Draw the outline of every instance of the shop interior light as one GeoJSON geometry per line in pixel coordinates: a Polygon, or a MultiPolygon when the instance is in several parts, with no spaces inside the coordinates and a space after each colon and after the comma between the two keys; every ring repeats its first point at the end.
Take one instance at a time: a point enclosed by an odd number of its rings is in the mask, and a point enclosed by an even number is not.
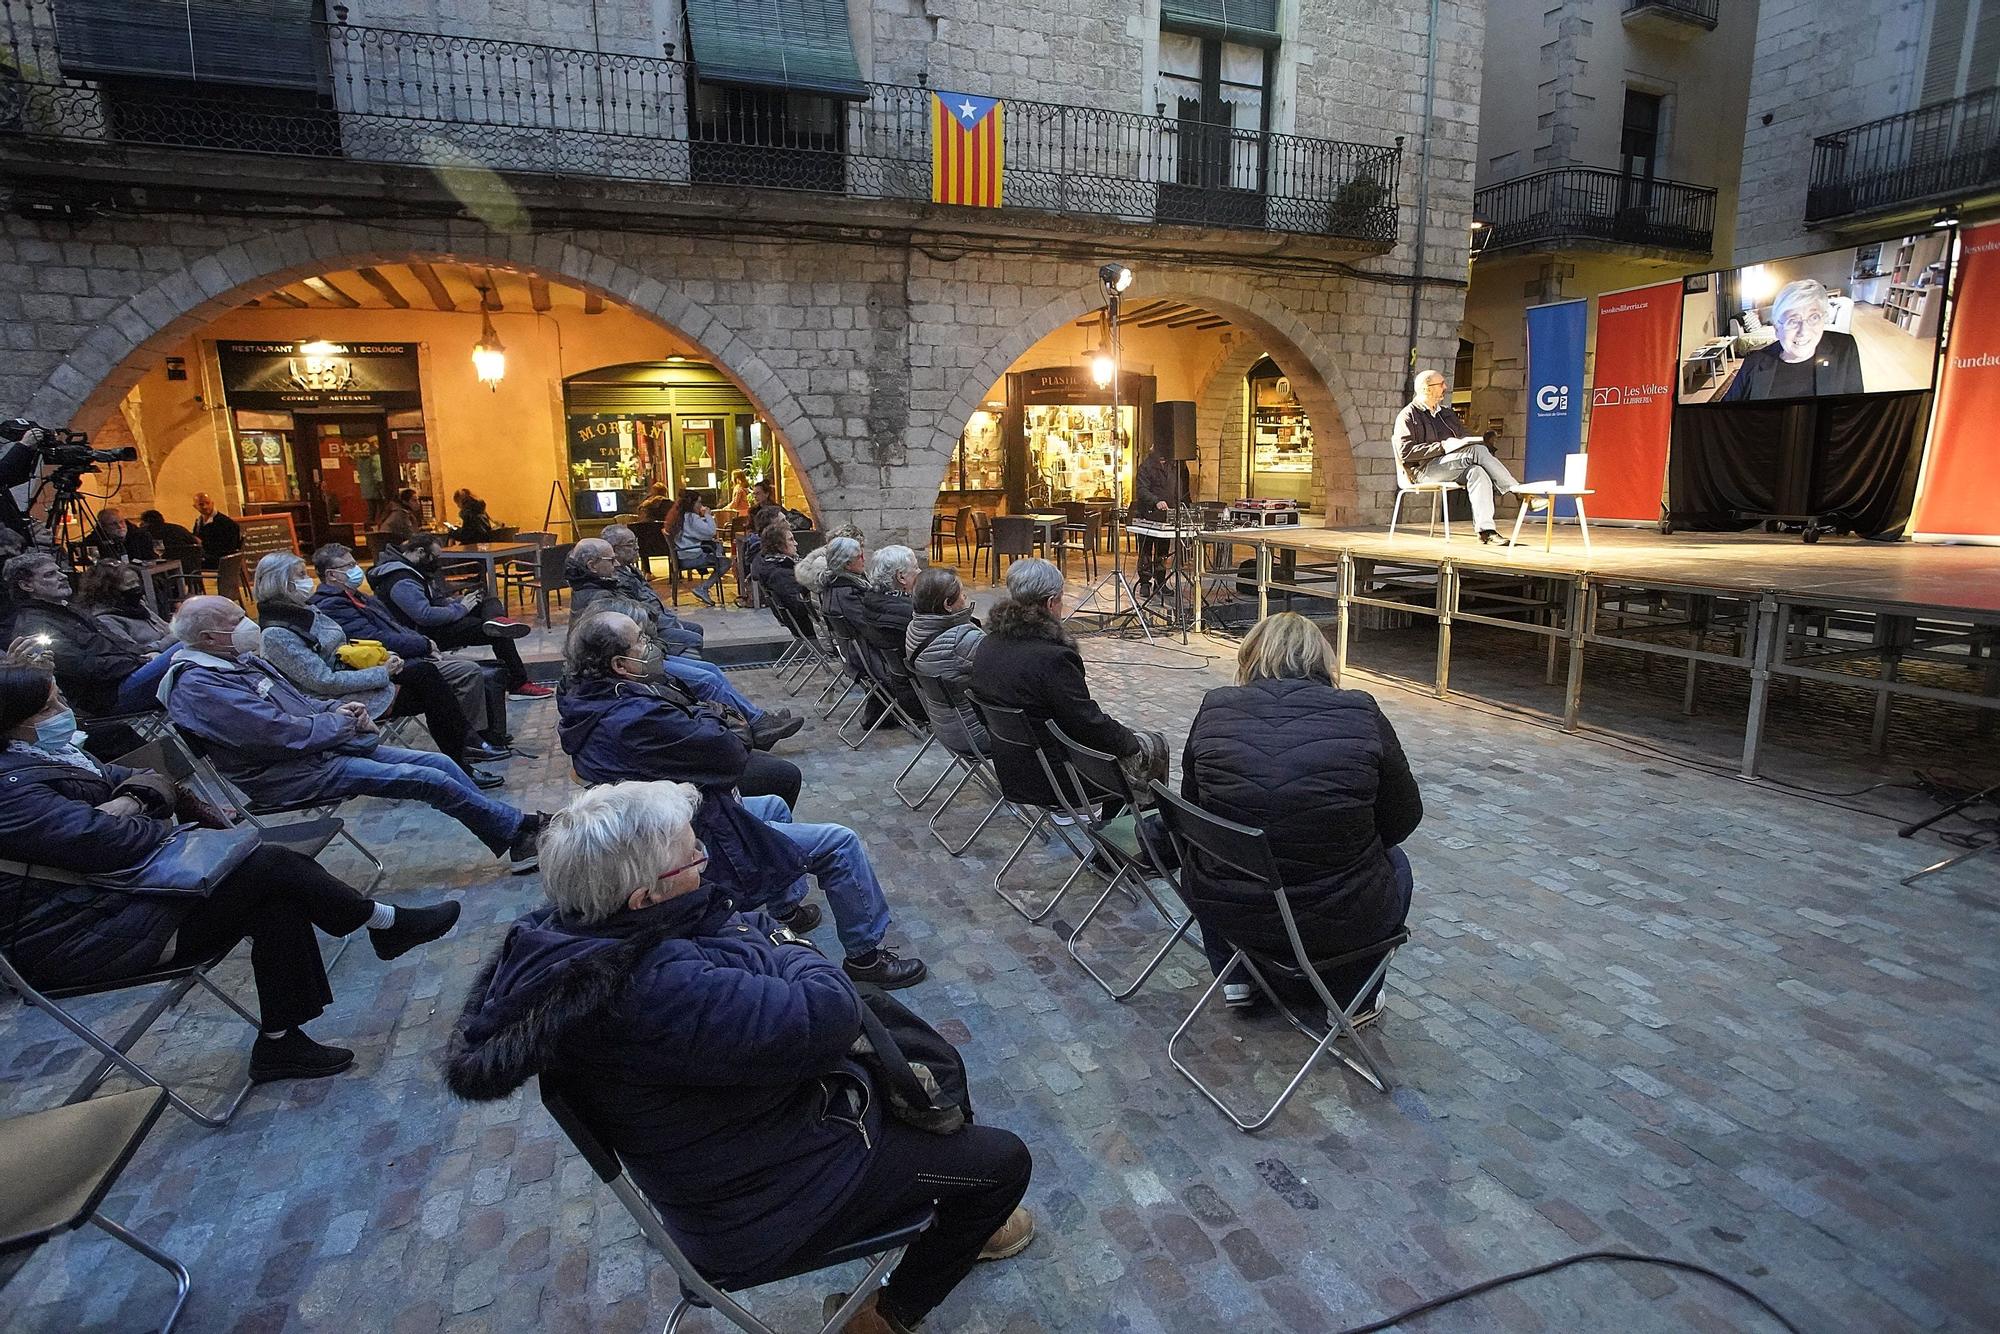
{"type": "Polygon", "coordinates": [[[482,285],[478,288],[481,298],[482,326],[480,339],[472,348],[472,358],[477,378],[492,391],[496,391],[506,372],[505,350],[494,329],[490,316],[487,288],[482,285]]]}
{"type": "Polygon", "coordinates": [[[1958,225],[1959,220],[1954,207],[1948,206],[1939,209],[1932,221],[1932,227],[1940,229],[1945,229],[1958,225]]]}
{"type": "Polygon", "coordinates": [[[1122,293],[1131,286],[1135,274],[1130,268],[1116,263],[1107,263],[1100,268],[1099,276],[1108,295],[1122,293]]]}
{"type": "Polygon", "coordinates": [[[1090,364],[1092,378],[1099,388],[1109,387],[1115,376],[1116,364],[1113,358],[1107,353],[1099,352],[1092,357],[1090,364]]]}

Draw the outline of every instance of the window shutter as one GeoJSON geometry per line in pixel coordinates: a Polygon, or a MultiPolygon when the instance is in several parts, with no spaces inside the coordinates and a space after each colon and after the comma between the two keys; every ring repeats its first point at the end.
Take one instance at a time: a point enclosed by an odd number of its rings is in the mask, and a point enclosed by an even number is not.
{"type": "Polygon", "coordinates": [[[707,82],[773,88],[863,101],[869,95],[861,80],[845,0],[685,0],[689,54],[700,78],[707,82]]]}
{"type": "Polygon", "coordinates": [[[1954,98],[1959,94],[1958,77],[1967,25],[1969,0],[1937,0],[1925,62],[1919,106],[1954,98]]]}
{"type": "Polygon", "coordinates": [[[1277,0],[1162,0],[1161,26],[1164,30],[1270,49],[1280,45],[1277,0]]]}
{"type": "Polygon", "coordinates": [[[62,73],[74,77],[147,77],[314,90],[321,85],[315,0],[57,0],[56,14],[62,73]]]}

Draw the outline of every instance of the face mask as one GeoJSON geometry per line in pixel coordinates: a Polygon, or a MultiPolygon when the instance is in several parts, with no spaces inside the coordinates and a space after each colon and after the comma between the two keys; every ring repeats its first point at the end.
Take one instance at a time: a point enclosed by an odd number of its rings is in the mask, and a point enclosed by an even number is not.
{"type": "Polygon", "coordinates": [[[143,605],[144,595],[142,588],[132,588],[130,589],[119,589],[117,596],[118,600],[121,604],[134,607],[143,605]]]}
{"type": "Polygon", "coordinates": [[[302,599],[309,598],[317,588],[317,583],[309,578],[302,578],[294,581],[293,586],[295,593],[302,599]]]}
{"type": "Polygon", "coordinates": [[[257,623],[246,618],[236,624],[231,635],[231,643],[239,656],[257,652],[261,644],[261,630],[257,623]]]}
{"type": "Polygon", "coordinates": [[[628,654],[620,655],[614,661],[621,663],[639,679],[646,680],[656,679],[663,673],[664,659],[651,649],[628,654]]]}
{"type": "Polygon", "coordinates": [[[350,588],[360,588],[364,580],[365,574],[362,568],[357,565],[348,568],[342,572],[341,577],[350,588]]]}
{"type": "Polygon", "coordinates": [[[36,737],[35,746],[46,751],[68,748],[75,744],[80,735],[76,727],[76,718],[73,710],[67,708],[35,724],[36,737]]]}

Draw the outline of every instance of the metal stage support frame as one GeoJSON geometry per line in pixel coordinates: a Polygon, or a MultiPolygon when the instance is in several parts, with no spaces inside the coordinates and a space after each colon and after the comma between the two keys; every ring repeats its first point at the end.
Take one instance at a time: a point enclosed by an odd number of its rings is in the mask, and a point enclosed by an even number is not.
{"type": "Polygon", "coordinates": [[[1989,737],[2000,714],[2000,605],[1988,610],[1916,604],[1863,595],[1694,582],[1629,571],[1525,567],[1502,554],[1386,550],[1382,540],[1328,541],[1287,541],[1283,528],[1205,530],[1195,542],[1195,630],[1208,629],[1208,580],[1219,571],[1235,582],[1234,548],[1248,546],[1255,554],[1256,619],[1301,597],[1333,602],[1336,685],[1347,669],[1349,642],[1359,614],[1434,620],[1437,629],[1432,688],[1438,699],[1449,698],[1453,627],[1463,623],[1536,635],[1546,643],[1545,682],[1563,685],[1562,729],[1579,728],[1588,647],[1618,648],[1683,665],[1682,712],[1692,715],[1699,708],[1701,675],[1708,665],[1743,671],[1750,684],[1739,766],[1743,778],[1755,779],[1772,689],[1815,681],[1874,692],[1872,750],[1885,750],[1894,697],[1940,701],[1982,710],[1976,733],[1989,737]],[[1917,661],[1964,668],[1978,679],[1975,690],[1957,690],[1904,679],[1903,667],[1917,661]],[[1296,572],[1289,581],[1274,578],[1274,551],[1295,552],[1296,572]],[[1872,672],[1837,670],[1872,660],[1872,672]]]}

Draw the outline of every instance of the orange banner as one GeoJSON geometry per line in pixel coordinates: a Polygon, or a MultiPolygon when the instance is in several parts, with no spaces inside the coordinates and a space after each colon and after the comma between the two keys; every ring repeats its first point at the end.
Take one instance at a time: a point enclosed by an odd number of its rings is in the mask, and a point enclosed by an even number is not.
{"type": "Polygon", "coordinates": [[[1587,503],[1591,518],[1659,520],[1675,398],[1682,283],[1676,280],[1662,284],[1598,296],[1594,371],[1588,445],[1588,485],[1597,493],[1587,503]]]}
{"type": "Polygon", "coordinates": [[[1996,424],[2000,421],[2000,278],[2000,223],[1967,228],[1962,235],[1952,323],[1932,429],[1930,452],[1913,529],[1918,535],[1940,537],[2000,537],[2000,442],[1996,442],[1996,424]]]}

